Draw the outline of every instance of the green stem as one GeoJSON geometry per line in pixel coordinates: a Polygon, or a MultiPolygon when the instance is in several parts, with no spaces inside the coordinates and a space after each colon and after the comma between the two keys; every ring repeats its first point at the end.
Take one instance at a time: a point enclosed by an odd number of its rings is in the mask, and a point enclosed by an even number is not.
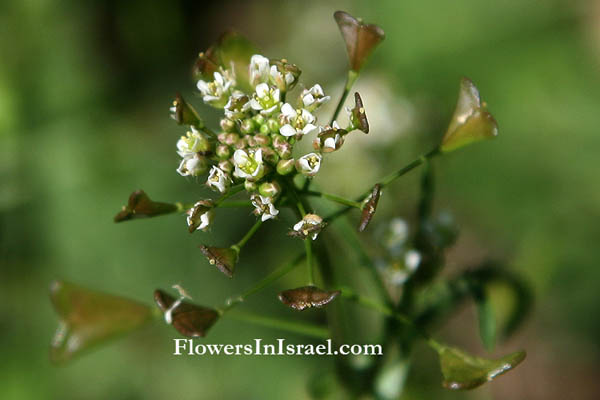
{"type": "Polygon", "coordinates": [[[227,193],[224,194],[218,199],[214,202],[214,206],[217,207],[225,200],[229,198],[243,190],[244,190],[244,186],[243,184],[239,184],[230,188],[227,193]]]}
{"type": "Polygon", "coordinates": [[[293,259],[293,260],[274,270],[269,274],[258,282],[253,286],[242,293],[241,295],[227,299],[225,306],[220,311],[221,314],[236,306],[240,303],[245,301],[248,297],[256,293],[287,274],[297,266],[304,256],[304,254],[300,254],[293,259]]]}
{"type": "Polygon", "coordinates": [[[235,250],[239,253],[239,252],[250,238],[255,234],[258,229],[259,229],[263,222],[260,218],[257,221],[244,236],[240,240],[240,241],[230,247],[235,250]]]}
{"type": "MultiPolygon", "coordinates": [[[[425,162],[426,161],[442,153],[441,152],[438,146],[436,148],[414,160],[402,168],[387,176],[379,183],[382,188],[388,185],[400,177],[404,175],[425,162]]],[[[345,214],[354,207],[347,206],[333,213],[324,219],[325,222],[330,222],[345,214]]],[[[365,198],[371,194],[371,188],[369,190],[357,198],[356,202],[362,203],[365,198]]]]}
{"type": "Polygon", "coordinates": [[[309,236],[308,238],[304,239],[305,244],[306,258],[306,263],[308,275],[308,285],[310,286],[314,286],[314,274],[312,262],[312,240],[309,236]]]}
{"type": "Polygon", "coordinates": [[[358,71],[349,70],[347,74],[346,83],[344,90],[329,124],[332,125],[338,116],[343,106],[352,87],[358,77],[358,71]]]}
{"type": "Polygon", "coordinates": [[[418,335],[422,337],[431,348],[438,352],[445,347],[445,346],[429,336],[429,335],[418,327],[409,317],[394,310],[390,307],[356,293],[348,288],[341,288],[341,296],[362,306],[373,309],[383,315],[390,317],[403,324],[413,329],[418,335]]]}
{"type": "Polygon", "coordinates": [[[234,311],[226,315],[237,320],[251,323],[275,329],[279,329],[303,335],[311,336],[316,338],[323,339],[329,338],[329,329],[311,324],[286,320],[264,316],[252,313],[234,311]]]}
{"type": "Polygon", "coordinates": [[[238,208],[249,207],[253,207],[253,205],[251,201],[245,200],[240,200],[238,201],[229,201],[223,202],[219,204],[219,208],[238,208]]]}
{"type": "Polygon", "coordinates": [[[217,134],[207,127],[206,126],[202,126],[204,127],[198,128],[198,129],[209,136],[214,139],[217,139],[217,134]]]}
{"type": "Polygon", "coordinates": [[[305,191],[300,193],[310,196],[319,197],[347,206],[361,209],[363,205],[359,202],[344,198],[340,196],[335,195],[321,192],[317,191],[305,191]]]}

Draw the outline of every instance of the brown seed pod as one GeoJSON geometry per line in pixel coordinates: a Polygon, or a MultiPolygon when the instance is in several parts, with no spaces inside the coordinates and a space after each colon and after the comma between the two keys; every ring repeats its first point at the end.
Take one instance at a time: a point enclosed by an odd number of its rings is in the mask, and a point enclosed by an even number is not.
{"type": "MultiPolygon", "coordinates": [[[[183,301],[171,311],[172,325],[182,334],[189,337],[204,337],[209,328],[218,320],[219,315],[217,311],[213,309],[197,305],[183,301]]],[[[177,300],[162,290],[157,289],[154,293],[154,298],[156,303],[163,313],[167,312],[177,300]]]]}
{"type": "Polygon", "coordinates": [[[231,248],[220,248],[201,245],[199,247],[202,252],[207,258],[210,264],[215,266],[222,272],[227,276],[231,278],[233,274],[235,266],[238,260],[238,252],[231,248]]]}
{"type": "Polygon", "coordinates": [[[359,233],[365,230],[373,216],[376,210],[379,199],[381,195],[381,184],[376,184],[373,188],[372,192],[367,199],[363,206],[362,213],[358,228],[359,233]]]}
{"type": "Polygon", "coordinates": [[[312,286],[305,286],[280,292],[278,296],[280,301],[284,304],[296,310],[301,311],[308,308],[317,307],[322,307],[334,300],[341,292],[339,291],[328,291],[312,286]]]}
{"type": "Polygon", "coordinates": [[[152,217],[177,211],[178,207],[174,204],[165,203],[152,201],[146,193],[142,190],[137,190],[130,195],[127,205],[122,207],[122,209],[114,218],[115,223],[133,219],[152,217]]]}

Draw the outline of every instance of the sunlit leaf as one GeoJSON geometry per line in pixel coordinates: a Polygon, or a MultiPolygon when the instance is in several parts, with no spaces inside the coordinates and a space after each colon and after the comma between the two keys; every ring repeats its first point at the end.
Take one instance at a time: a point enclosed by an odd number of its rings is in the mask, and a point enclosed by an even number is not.
{"type": "Polygon", "coordinates": [[[307,286],[283,291],[278,296],[281,302],[293,309],[301,311],[308,308],[317,307],[322,307],[334,300],[341,292],[339,290],[333,291],[327,291],[314,286],[307,286]]]}
{"type": "Polygon", "coordinates": [[[237,251],[231,248],[221,248],[209,246],[201,245],[199,247],[202,252],[207,258],[210,264],[215,266],[223,273],[227,276],[231,278],[233,274],[235,266],[238,260],[239,255],[237,251]]]}
{"type": "Polygon", "coordinates": [[[170,312],[171,323],[176,330],[185,336],[192,337],[204,337],[206,333],[218,319],[219,315],[217,311],[213,309],[197,305],[186,301],[182,301],[173,308],[176,299],[165,292],[161,290],[155,290],[154,297],[156,303],[163,313],[170,312]]]}
{"type": "Polygon", "coordinates": [[[336,11],[334,16],[342,35],[346,45],[351,70],[358,72],[362,67],[374,49],[385,37],[384,31],[378,26],[373,24],[365,24],[360,20],[343,11],[336,11]]]}
{"type": "Polygon", "coordinates": [[[473,356],[459,349],[443,346],[438,350],[443,377],[444,377],[443,386],[449,389],[460,390],[465,390],[472,389],[492,380],[514,368],[525,359],[526,353],[523,351],[516,352],[495,360],[481,358],[473,356]]]}
{"type": "Polygon", "coordinates": [[[447,131],[442,140],[441,149],[444,152],[452,151],[472,143],[497,136],[498,132],[498,127],[496,122],[492,115],[485,110],[485,105],[481,103],[479,92],[471,80],[467,78],[462,78],[459,93],[458,101],[447,131]]]}
{"type": "Polygon", "coordinates": [[[129,299],[92,290],[69,283],[58,281],[51,283],[50,294],[51,300],[56,311],[60,318],[60,324],[52,342],[50,356],[53,362],[64,362],[84,351],[102,342],[133,330],[140,327],[152,319],[151,308],[129,299]]]}
{"type": "Polygon", "coordinates": [[[115,223],[133,219],[152,217],[165,214],[176,212],[179,208],[174,204],[152,201],[146,193],[142,190],[137,190],[130,195],[127,205],[122,207],[122,209],[114,218],[115,223]]]}

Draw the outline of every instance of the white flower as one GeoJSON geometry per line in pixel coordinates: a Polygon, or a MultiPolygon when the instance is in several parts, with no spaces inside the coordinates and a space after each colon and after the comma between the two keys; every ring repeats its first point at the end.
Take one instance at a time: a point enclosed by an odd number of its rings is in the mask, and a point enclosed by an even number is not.
{"type": "Polygon", "coordinates": [[[186,136],[181,136],[177,143],[177,152],[180,156],[184,158],[188,158],[201,151],[203,151],[205,146],[206,146],[207,140],[201,133],[192,126],[191,131],[187,131],[186,136]]]}
{"type": "Polygon", "coordinates": [[[316,150],[320,150],[325,153],[332,152],[339,149],[343,145],[344,141],[343,133],[344,134],[348,133],[346,131],[341,129],[336,121],[334,121],[332,126],[319,127],[319,133],[313,142],[313,145],[316,150]]]}
{"type": "Polygon", "coordinates": [[[323,104],[330,100],[330,96],[325,96],[322,88],[319,84],[315,84],[314,86],[309,89],[304,89],[300,96],[300,102],[303,108],[305,108],[311,111],[315,110],[323,104]]]}
{"type": "Polygon", "coordinates": [[[211,203],[204,201],[199,201],[191,208],[187,210],[187,223],[190,228],[191,232],[195,230],[201,230],[205,231],[211,223],[213,218],[213,212],[211,203]]]}
{"type": "Polygon", "coordinates": [[[237,90],[232,93],[224,107],[224,111],[225,115],[228,119],[235,120],[243,119],[250,108],[249,100],[247,95],[240,91],[237,90]]]}
{"type": "Polygon", "coordinates": [[[213,166],[211,169],[206,183],[210,188],[218,190],[221,193],[225,193],[228,189],[231,182],[231,179],[228,174],[227,174],[217,166],[213,166]]]}
{"type": "Polygon", "coordinates": [[[251,57],[250,62],[249,69],[249,73],[250,85],[254,86],[267,81],[269,77],[269,59],[261,55],[256,54],[251,57]]]}
{"type": "Polygon", "coordinates": [[[184,157],[180,163],[179,167],[177,168],[177,172],[182,176],[198,176],[206,172],[207,168],[207,162],[205,157],[197,154],[191,154],[193,155],[184,157]]]}
{"type": "Polygon", "coordinates": [[[323,219],[319,215],[313,214],[306,214],[303,219],[298,222],[294,225],[293,230],[298,233],[299,237],[306,238],[310,236],[314,241],[315,240],[323,226],[323,219]]]}
{"type": "Polygon", "coordinates": [[[293,73],[287,71],[284,73],[280,72],[276,65],[270,66],[270,74],[271,80],[278,88],[282,90],[286,90],[294,85],[296,78],[293,73]]]}
{"type": "Polygon", "coordinates": [[[235,85],[235,80],[231,72],[227,70],[220,72],[214,72],[214,81],[208,82],[201,80],[197,81],[197,86],[203,97],[204,102],[213,106],[221,108],[225,105],[228,99],[231,87],[235,85]]]}
{"type": "Polygon", "coordinates": [[[278,215],[279,211],[274,206],[272,202],[272,198],[254,194],[251,198],[252,203],[255,207],[254,213],[257,215],[261,215],[261,219],[263,222],[269,219],[271,219],[278,215]]]}
{"type": "Polygon", "coordinates": [[[281,115],[282,125],[279,132],[284,136],[288,137],[296,135],[305,135],[316,129],[316,127],[313,123],[317,120],[307,109],[301,109],[295,110],[289,103],[285,103],[281,108],[281,115]]]}
{"type": "Polygon", "coordinates": [[[321,163],[322,157],[320,154],[314,153],[310,153],[303,156],[297,160],[296,165],[297,170],[301,173],[308,176],[314,176],[319,171],[321,163]]]}
{"type": "Polygon", "coordinates": [[[235,167],[234,176],[251,180],[257,180],[261,178],[264,172],[264,166],[262,158],[262,150],[260,149],[256,150],[252,149],[247,150],[239,149],[234,152],[233,158],[235,167]]]}
{"type": "Polygon", "coordinates": [[[255,110],[260,112],[265,115],[270,115],[279,108],[280,104],[280,93],[279,89],[270,88],[269,85],[265,83],[261,83],[256,86],[255,93],[250,101],[250,106],[255,110]]]}
{"type": "Polygon", "coordinates": [[[410,272],[414,272],[419,266],[421,262],[421,254],[416,250],[409,250],[405,253],[404,262],[406,267],[410,272]]]}

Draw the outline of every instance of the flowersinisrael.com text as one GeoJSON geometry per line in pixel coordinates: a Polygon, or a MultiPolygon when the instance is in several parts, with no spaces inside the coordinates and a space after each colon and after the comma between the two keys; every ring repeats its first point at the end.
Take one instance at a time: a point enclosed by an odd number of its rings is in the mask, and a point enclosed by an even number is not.
{"type": "Polygon", "coordinates": [[[338,346],[334,346],[331,339],[327,339],[325,343],[317,344],[287,344],[285,339],[279,338],[273,343],[264,343],[262,339],[254,339],[253,343],[241,344],[216,344],[194,343],[193,339],[174,339],[174,350],[173,355],[208,356],[215,355],[237,356],[262,355],[270,356],[274,355],[279,356],[297,355],[320,356],[353,355],[372,355],[379,356],[383,355],[382,345],[378,344],[342,344],[338,346]]]}

